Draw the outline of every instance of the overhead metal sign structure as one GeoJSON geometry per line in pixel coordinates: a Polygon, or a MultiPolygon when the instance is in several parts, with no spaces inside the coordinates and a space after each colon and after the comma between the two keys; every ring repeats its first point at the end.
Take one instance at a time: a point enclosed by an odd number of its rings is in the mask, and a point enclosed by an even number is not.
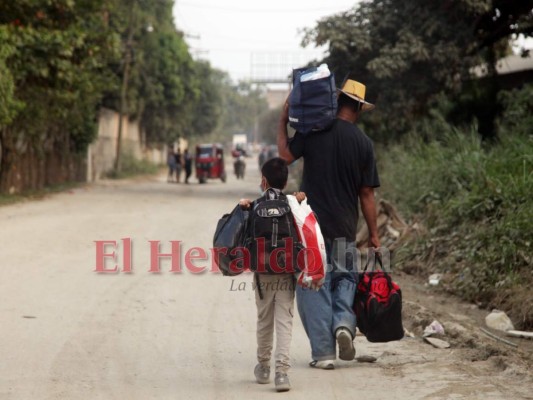
{"type": "Polygon", "coordinates": [[[293,69],[304,67],[314,60],[321,60],[324,56],[323,52],[315,51],[288,52],[270,51],[265,52],[255,52],[251,53],[251,83],[262,84],[291,84],[291,74],[293,69]]]}

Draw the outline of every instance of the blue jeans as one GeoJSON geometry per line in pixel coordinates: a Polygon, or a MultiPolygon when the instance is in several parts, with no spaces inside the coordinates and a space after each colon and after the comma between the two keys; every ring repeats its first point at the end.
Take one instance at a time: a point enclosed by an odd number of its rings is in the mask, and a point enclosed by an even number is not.
{"type": "Polygon", "coordinates": [[[298,286],[296,291],[298,311],[311,345],[312,355],[313,360],[336,360],[336,340],[335,333],[338,328],[347,328],[355,338],[356,317],[353,311],[353,303],[358,280],[357,267],[357,251],[355,243],[337,240],[333,241],[325,238],[326,249],[327,253],[328,267],[324,284],[319,291],[305,288],[298,286]]]}

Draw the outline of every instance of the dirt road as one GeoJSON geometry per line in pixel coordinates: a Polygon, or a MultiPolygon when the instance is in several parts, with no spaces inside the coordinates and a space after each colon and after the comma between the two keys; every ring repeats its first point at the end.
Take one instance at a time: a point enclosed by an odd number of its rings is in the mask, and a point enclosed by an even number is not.
{"type": "MultiPolygon", "coordinates": [[[[457,324],[451,331],[452,349],[438,350],[415,338],[387,344],[369,344],[362,337],[357,338],[357,353],[378,356],[378,363],[339,362],[335,371],[314,370],[308,367],[310,349],[298,316],[295,320],[292,350],[293,366],[291,377],[293,389],[284,395],[275,393],[272,385],[257,385],[253,378],[255,346],[254,301],[250,274],[233,280],[213,273],[193,274],[184,268],[182,273],[172,274],[169,260],[161,261],[162,273],[150,273],[150,240],[161,240],[161,252],[170,252],[170,240],[182,240],[183,252],[192,247],[209,248],[217,219],[231,208],[241,196],[257,197],[259,182],[255,162],[249,161],[246,181],[236,181],[231,175],[228,183],[210,182],[205,185],[167,184],[163,178],[101,183],[59,194],[40,201],[25,202],[0,208],[0,399],[237,399],[279,397],[294,399],[513,399],[532,398],[533,388],[527,366],[511,357],[514,350],[485,342],[466,344],[461,330],[471,322],[460,307],[433,311],[424,296],[406,287],[406,317],[420,326],[434,314],[457,324]],[[119,240],[132,238],[132,274],[95,274],[97,240],[119,240]]],[[[196,267],[207,263],[196,260],[196,267]]]]}

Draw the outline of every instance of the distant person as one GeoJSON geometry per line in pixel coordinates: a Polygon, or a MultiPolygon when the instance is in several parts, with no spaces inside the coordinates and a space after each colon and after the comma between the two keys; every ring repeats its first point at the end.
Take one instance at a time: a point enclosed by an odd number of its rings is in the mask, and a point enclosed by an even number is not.
{"type": "Polygon", "coordinates": [[[167,183],[173,182],[174,178],[174,174],[176,170],[176,160],[174,151],[170,148],[168,151],[167,156],[167,164],[169,169],[167,179],[167,183]]]}
{"type": "Polygon", "coordinates": [[[232,153],[232,155],[234,158],[241,157],[239,156],[247,157],[247,153],[245,149],[242,144],[237,144],[235,148],[232,153]]]}
{"type": "Polygon", "coordinates": [[[179,183],[180,183],[180,179],[183,163],[181,151],[178,147],[178,149],[175,155],[176,167],[176,182],[179,183]]]}
{"type": "MultiPolygon", "coordinates": [[[[292,328],[294,296],[294,278],[292,273],[286,272],[271,274],[255,272],[254,276],[255,288],[255,299],[257,310],[257,355],[258,363],[255,368],[254,372],[257,382],[261,384],[266,384],[270,382],[270,367],[274,330],[276,331],[275,374],[275,385],[277,392],[290,391],[290,382],[288,376],[288,372],[290,368],[290,345],[292,334],[292,328]]],[[[286,185],[288,177],[288,168],[286,162],[280,158],[275,158],[265,163],[262,168],[261,189],[268,195],[275,195],[282,199],[282,190],[286,185]],[[273,189],[274,193],[266,192],[273,189]]],[[[247,199],[242,199],[239,203],[243,209],[255,209],[265,197],[262,197],[253,202],[247,199]]],[[[295,193],[297,200],[301,202],[305,197],[305,193],[295,193]]]]}
{"type": "Polygon", "coordinates": [[[186,149],[185,148],[183,157],[184,161],[185,173],[185,183],[187,184],[189,183],[189,179],[192,173],[192,157],[189,153],[188,149],[186,149]]]}
{"type": "Polygon", "coordinates": [[[239,144],[237,144],[236,148],[232,151],[232,155],[234,159],[234,172],[237,179],[244,179],[244,176],[246,167],[245,156],[246,158],[246,153],[243,147],[239,144]]]}
{"type": "Polygon", "coordinates": [[[290,141],[287,134],[288,113],[288,103],[284,108],[280,117],[278,133],[278,147],[280,156],[289,163],[301,157],[305,158],[301,190],[306,192],[309,204],[317,214],[325,241],[329,265],[333,266],[327,271],[324,286],[317,292],[297,287],[297,299],[299,314],[311,344],[312,356],[311,367],[333,370],[337,344],[340,360],[354,360],[355,348],[353,341],[355,337],[356,318],[352,308],[357,284],[356,232],[358,220],[358,205],[359,201],[369,232],[368,248],[380,248],[380,242],[377,227],[374,188],[380,186],[372,141],[355,124],[362,112],[374,109],[373,105],[365,101],[365,86],[353,80],[347,80],[339,92],[337,118],[329,129],[304,135],[298,132],[290,141]]]}
{"type": "Polygon", "coordinates": [[[261,150],[261,151],[258,158],[259,168],[261,169],[263,165],[267,160],[267,148],[265,147],[264,146],[261,150]]]}

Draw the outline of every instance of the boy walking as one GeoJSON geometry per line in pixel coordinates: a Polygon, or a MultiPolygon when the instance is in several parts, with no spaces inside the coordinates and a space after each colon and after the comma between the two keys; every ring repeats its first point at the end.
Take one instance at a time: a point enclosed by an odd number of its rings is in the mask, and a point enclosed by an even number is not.
{"type": "MultiPolygon", "coordinates": [[[[276,332],[275,371],[275,386],[278,393],[290,390],[290,382],[288,376],[288,372],[290,368],[290,344],[292,336],[292,326],[295,289],[294,268],[285,268],[280,272],[267,272],[268,268],[262,268],[252,264],[252,270],[256,270],[254,277],[255,297],[257,309],[257,364],[254,371],[257,382],[261,384],[266,384],[270,382],[270,364],[273,345],[274,328],[276,332]]],[[[286,197],[282,192],[286,185],[288,177],[288,169],[287,164],[282,158],[273,158],[265,163],[262,167],[261,190],[265,192],[264,196],[253,202],[247,199],[242,199],[239,203],[242,208],[249,209],[255,212],[267,196],[282,200],[286,197]]],[[[267,252],[252,257],[252,263],[259,263],[258,259],[264,260],[269,258],[267,252]]],[[[305,193],[294,193],[300,203],[305,197],[305,193]]],[[[276,218],[276,234],[282,231],[282,227],[278,228],[278,222],[276,218]]],[[[280,265],[287,266],[287,260],[280,260],[280,265]]]]}

